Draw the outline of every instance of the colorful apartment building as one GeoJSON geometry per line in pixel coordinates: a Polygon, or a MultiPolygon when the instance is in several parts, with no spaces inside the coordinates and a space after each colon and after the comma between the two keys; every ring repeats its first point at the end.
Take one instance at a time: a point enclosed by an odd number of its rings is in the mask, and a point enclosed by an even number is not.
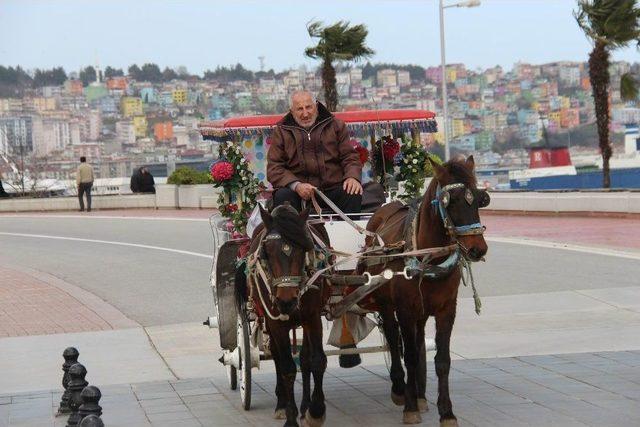
{"type": "Polygon", "coordinates": [[[156,103],[157,99],[157,91],[152,87],[145,87],[140,90],[140,97],[145,104],[154,103],[156,103]]]}
{"type": "Polygon", "coordinates": [[[105,85],[99,84],[92,84],[83,89],[87,102],[91,102],[98,99],[108,96],[109,94],[108,90],[105,85]]]}
{"type": "Polygon", "coordinates": [[[451,119],[452,133],[452,137],[455,138],[463,135],[466,133],[465,128],[465,120],[463,119],[453,119],[452,121],[451,119]]]}
{"type": "Polygon", "coordinates": [[[38,97],[31,100],[31,106],[36,112],[51,111],[56,110],[57,106],[56,105],[56,99],[52,97],[51,98],[47,97],[38,97]]]}
{"type": "Polygon", "coordinates": [[[106,81],[107,89],[110,90],[115,90],[126,91],[128,86],[128,81],[126,77],[120,76],[116,76],[118,77],[112,77],[107,79],[106,81]]]}
{"type": "Polygon", "coordinates": [[[125,117],[132,117],[138,115],[143,115],[143,110],[142,99],[135,97],[121,97],[121,114],[125,117]]]}
{"type": "Polygon", "coordinates": [[[562,128],[567,129],[571,129],[576,127],[580,125],[580,120],[579,109],[575,108],[568,108],[560,111],[560,124],[562,128]]]}
{"type": "Polygon", "coordinates": [[[174,89],[172,92],[172,99],[175,104],[179,105],[183,105],[187,103],[187,90],[185,89],[174,89]]]}
{"type": "Polygon", "coordinates": [[[132,120],[134,131],[136,138],[142,138],[146,137],[148,124],[147,120],[145,116],[134,116],[132,120]]]}
{"type": "Polygon", "coordinates": [[[68,94],[73,95],[82,95],[83,93],[83,85],[81,80],[77,80],[73,79],[75,80],[67,80],[64,84],[65,90],[68,94]]]}
{"type": "Polygon", "coordinates": [[[166,121],[162,122],[154,123],[154,134],[155,140],[159,142],[164,141],[171,141],[174,136],[173,127],[173,123],[170,121],[166,121]]]}

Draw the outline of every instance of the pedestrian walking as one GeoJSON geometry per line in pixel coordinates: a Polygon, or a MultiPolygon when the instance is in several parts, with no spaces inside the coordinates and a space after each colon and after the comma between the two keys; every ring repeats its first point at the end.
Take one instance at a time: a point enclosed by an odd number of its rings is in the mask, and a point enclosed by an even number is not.
{"type": "Polygon", "coordinates": [[[78,195],[81,212],[85,210],[83,195],[86,194],[87,204],[87,211],[91,212],[91,191],[94,179],[93,169],[90,165],[86,163],[86,157],[82,156],[80,159],[80,165],[77,170],[76,176],[76,180],[78,191],[78,195]]]}

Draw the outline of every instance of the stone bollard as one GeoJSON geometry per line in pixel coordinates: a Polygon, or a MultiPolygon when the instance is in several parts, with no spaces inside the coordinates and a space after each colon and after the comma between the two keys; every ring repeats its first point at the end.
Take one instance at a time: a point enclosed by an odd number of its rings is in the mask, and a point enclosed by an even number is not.
{"type": "Polygon", "coordinates": [[[82,403],[83,403],[81,395],[82,391],[88,384],[85,378],[87,372],[85,367],[81,363],[77,363],[69,368],[69,379],[68,388],[70,392],[69,406],[72,411],[67,423],[67,427],[79,425],[81,418],[78,410],[82,403]]]}
{"type": "Polygon", "coordinates": [[[104,424],[100,417],[95,415],[88,415],[87,417],[83,418],[83,419],[80,424],[80,427],[104,427],[104,424]]]}
{"type": "Polygon", "coordinates": [[[82,390],[81,395],[82,400],[82,404],[79,408],[78,412],[82,420],[83,419],[90,415],[102,416],[102,409],[98,402],[101,397],[101,393],[99,389],[95,386],[89,385],[82,390]]]}
{"type": "Polygon", "coordinates": [[[63,357],[65,361],[62,366],[63,372],[62,385],[64,389],[56,416],[63,414],[66,414],[71,412],[69,405],[69,401],[70,395],[68,388],[69,377],[68,374],[69,368],[74,364],[79,363],[77,362],[79,355],[79,353],[77,349],[73,347],[67,347],[63,353],[63,357]]]}

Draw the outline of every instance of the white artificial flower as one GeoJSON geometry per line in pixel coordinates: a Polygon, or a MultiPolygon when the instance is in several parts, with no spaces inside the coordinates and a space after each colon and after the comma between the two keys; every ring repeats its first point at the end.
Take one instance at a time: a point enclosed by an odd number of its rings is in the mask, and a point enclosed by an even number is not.
{"type": "Polygon", "coordinates": [[[415,164],[419,163],[418,162],[418,160],[417,159],[413,159],[412,163],[415,164]]]}

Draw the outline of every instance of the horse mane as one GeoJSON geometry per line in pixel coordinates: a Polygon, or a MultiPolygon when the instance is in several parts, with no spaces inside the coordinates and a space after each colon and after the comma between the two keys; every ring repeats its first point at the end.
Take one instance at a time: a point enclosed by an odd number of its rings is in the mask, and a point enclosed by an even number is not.
{"type": "Polygon", "coordinates": [[[302,248],[306,251],[313,249],[313,241],[307,228],[306,222],[302,220],[295,208],[287,205],[280,205],[273,209],[271,215],[273,220],[271,230],[277,232],[286,240],[293,244],[302,248]]]}

